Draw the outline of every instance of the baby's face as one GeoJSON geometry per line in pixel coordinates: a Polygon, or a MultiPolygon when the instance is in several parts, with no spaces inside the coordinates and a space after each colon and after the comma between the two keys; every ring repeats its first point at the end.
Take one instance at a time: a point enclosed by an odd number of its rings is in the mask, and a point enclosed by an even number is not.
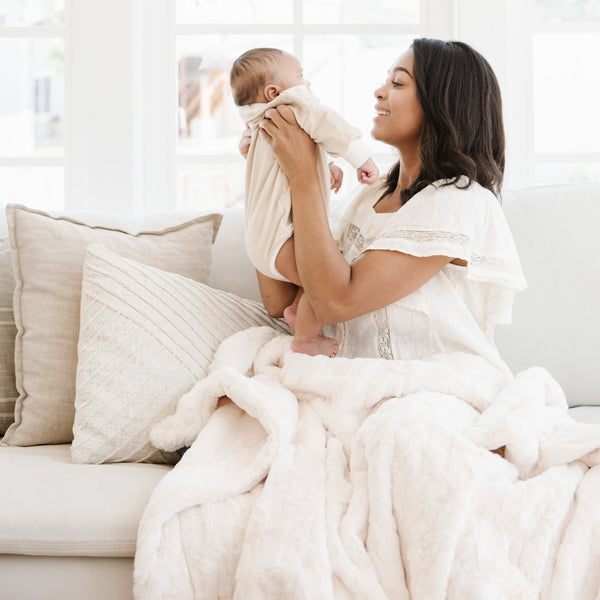
{"type": "Polygon", "coordinates": [[[282,91],[298,85],[309,85],[309,83],[304,79],[302,66],[301,65],[297,58],[289,54],[284,54],[279,60],[277,72],[278,84],[282,91]]]}

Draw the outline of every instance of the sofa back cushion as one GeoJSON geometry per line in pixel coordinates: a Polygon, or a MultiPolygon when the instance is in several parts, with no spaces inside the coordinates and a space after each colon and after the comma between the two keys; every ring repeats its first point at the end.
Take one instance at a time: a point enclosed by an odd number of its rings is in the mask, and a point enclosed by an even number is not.
{"type": "Polygon", "coordinates": [[[91,243],[102,243],[127,257],[204,282],[209,280],[213,243],[222,215],[206,215],[165,228],[165,218],[158,221],[163,225],[154,229],[144,226],[155,221],[150,216],[146,222],[138,217],[114,217],[115,226],[100,226],[64,215],[51,214],[17,205],[8,205],[6,211],[16,286],[13,306],[17,333],[15,344],[15,366],[16,384],[19,394],[15,408],[15,421],[6,432],[3,442],[12,445],[26,445],[66,443],[72,440],[81,286],[84,257],[87,245],[91,243]]]}
{"type": "Polygon", "coordinates": [[[13,422],[15,401],[17,396],[15,384],[14,357],[14,346],[16,331],[13,314],[13,296],[15,284],[8,238],[0,238],[0,437],[4,434],[9,425],[13,422]]]}
{"type": "Polygon", "coordinates": [[[244,222],[245,222],[243,207],[236,207],[223,210],[223,220],[213,247],[213,258],[210,285],[215,288],[233,293],[242,298],[262,302],[258,286],[255,269],[250,262],[246,251],[244,222]]]}
{"type": "Polygon", "coordinates": [[[537,187],[504,194],[503,207],[515,239],[528,285],[527,289],[516,296],[512,325],[496,327],[496,341],[501,354],[515,373],[536,365],[544,366],[563,387],[570,406],[589,405],[600,405],[600,320],[598,316],[598,306],[600,302],[600,245],[597,240],[600,217],[600,184],[589,183],[537,187]]]}

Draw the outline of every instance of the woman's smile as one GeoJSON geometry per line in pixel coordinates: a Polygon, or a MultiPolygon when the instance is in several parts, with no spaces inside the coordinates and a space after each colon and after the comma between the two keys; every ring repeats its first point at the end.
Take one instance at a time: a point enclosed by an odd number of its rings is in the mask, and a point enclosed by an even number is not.
{"type": "Polygon", "coordinates": [[[386,117],[390,116],[390,112],[386,110],[379,108],[376,105],[375,109],[376,113],[374,120],[376,120],[380,117],[386,117]]]}

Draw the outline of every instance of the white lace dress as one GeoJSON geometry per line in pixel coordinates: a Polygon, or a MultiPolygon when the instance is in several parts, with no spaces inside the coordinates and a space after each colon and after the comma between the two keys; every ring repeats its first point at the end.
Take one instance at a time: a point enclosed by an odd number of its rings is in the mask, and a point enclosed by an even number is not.
{"type": "Polygon", "coordinates": [[[458,351],[479,355],[501,370],[509,370],[497,352],[493,339],[494,326],[499,323],[510,323],[514,295],[526,285],[513,239],[498,200],[491,192],[476,184],[467,189],[460,189],[453,185],[445,186],[438,182],[421,191],[395,213],[376,213],[373,207],[382,191],[378,184],[361,188],[339,219],[333,219],[332,231],[344,256],[351,262],[368,250],[391,250],[418,256],[442,255],[467,261],[467,266],[449,264],[419,289],[397,302],[344,323],[325,327],[325,333],[340,341],[339,357],[379,357],[389,359],[423,359],[439,353],[458,351]]]}

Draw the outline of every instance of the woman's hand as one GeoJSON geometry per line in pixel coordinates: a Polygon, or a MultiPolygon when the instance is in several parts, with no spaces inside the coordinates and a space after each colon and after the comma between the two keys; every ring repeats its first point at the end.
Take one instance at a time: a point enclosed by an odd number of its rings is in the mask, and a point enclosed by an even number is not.
{"type": "Polygon", "coordinates": [[[265,114],[265,119],[259,124],[261,135],[266,136],[281,168],[292,184],[294,177],[304,182],[307,177],[316,176],[317,151],[315,142],[311,138],[297,123],[294,112],[289,106],[281,105],[277,107],[267,110],[265,114]]]}

